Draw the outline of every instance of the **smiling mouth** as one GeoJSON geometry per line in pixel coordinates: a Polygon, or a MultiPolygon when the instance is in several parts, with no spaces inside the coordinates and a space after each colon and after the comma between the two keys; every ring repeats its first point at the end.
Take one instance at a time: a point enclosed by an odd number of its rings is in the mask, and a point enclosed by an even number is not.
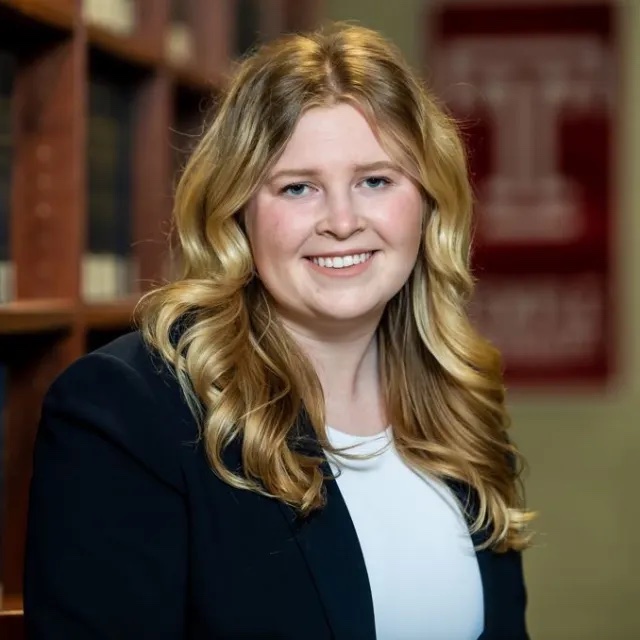
{"type": "Polygon", "coordinates": [[[339,256],[313,257],[306,258],[318,266],[328,268],[337,269],[341,269],[353,266],[367,262],[374,255],[375,251],[370,251],[366,252],[339,256]]]}

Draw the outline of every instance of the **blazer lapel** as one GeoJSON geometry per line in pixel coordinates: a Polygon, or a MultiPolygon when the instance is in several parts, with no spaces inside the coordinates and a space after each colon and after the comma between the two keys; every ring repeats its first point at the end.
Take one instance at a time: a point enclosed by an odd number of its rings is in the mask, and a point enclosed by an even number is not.
{"type": "Polygon", "coordinates": [[[485,616],[485,623],[483,632],[478,640],[528,640],[529,636],[526,627],[526,592],[522,576],[521,554],[515,552],[497,553],[489,550],[477,551],[477,555],[483,585],[485,616]]]}
{"type": "MultiPolygon", "coordinates": [[[[492,563],[494,554],[490,550],[485,549],[476,551],[476,556],[480,572],[483,591],[484,625],[484,629],[478,640],[489,640],[495,637],[494,633],[495,617],[498,613],[495,589],[493,582],[494,573],[492,563]]],[[[473,490],[466,484],[456,481],[448,481],[448,486],[457,497],[462,505],[468,504],[470,513],[467,519],[469,526],[475,517],[477,509],[477,503],[473,490]]],[[[488,532],[483,529],[471,535],[472,543],[475,547],[482,545],[488,537],[488,532]]]]}
{"type": "Polygon", "coordinates": [[[322,471],[325,475],[326,503],[324,508],[306,518],[300,518],[292,508],[280,501],[280,508],[291,528],[301,551],[305,558],[325,610],[328,623],[333,632],[335,640],[375,640],[376,635],[373,602],[366,566],[356,531],[344,499],[332,474],[328,463],[307,420],[302,416],[295,441],[292,446],[306,453],[323,457],[322,471]]]}
{"type": "Polygon", "coordinates": [[[496,637],[494,631],[495,620],[498,613],[495,590],[493,583],[493,575],[492,564],[493,554],[488,550],[481,550],[476,553],[480,572],[483,589],[484,611],[484,628],[482,633],[478,640],[489,640],[496,637]]]}

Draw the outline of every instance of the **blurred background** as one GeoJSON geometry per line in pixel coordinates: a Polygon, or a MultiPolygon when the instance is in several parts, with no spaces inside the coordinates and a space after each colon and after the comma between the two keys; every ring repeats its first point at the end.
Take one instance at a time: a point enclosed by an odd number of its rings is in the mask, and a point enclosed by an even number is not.
{"type": "Polygon", "coordinates": [[[477,214],[473,261],[478,286],[472,309],[476,322],[504,353],[514,439],[530,463],[526,484],[528,506],[540,512],[535,546],[524,555],[529,594],[528,622],[532,638],[543,640],[632,640],[640,638],[640,562],[634,539],[640,527],[639,481],[640,433],[640,292],[636,276],[640,271],[640,1],[633,0],[13,0],[0,0],[0,426],[1,568],[0,638],[21,638],[21,574],[31,449],[42,395],[55,375],[78,356],[129,330],[133,305],[142,291],[175,271],[174,259],[167,250],[173,185],[178,171],[201,132],[204,116],[235,60],[256,44],[286,32],[312,28],[328,20],[352,20],[380,31],[396,43],[459,122],[469,151],[477,214]]]}

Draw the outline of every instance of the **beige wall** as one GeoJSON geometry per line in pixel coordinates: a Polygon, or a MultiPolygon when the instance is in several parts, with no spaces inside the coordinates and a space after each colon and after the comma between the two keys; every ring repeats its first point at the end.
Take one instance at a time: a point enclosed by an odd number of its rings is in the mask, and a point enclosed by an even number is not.
{"type": "MultiPolygon", "coordinates": [[[[633,548],[640,535],[640,288],[638,284],[640,272],[640,0],[630,0],[622,6],[623,68],[625,90],[618,178],[620,185],[619,229],[617,233],[621,318],[621,376],[610,391],[514,396],[509,400],[514,419],[514,437],[529,460],[531,471],[526,485],[530,506],[540,510],[538,546],[525,554],[526,570],[530,595],[529,626],[534,640],[640,640],[640,549],[633,548]]],[[[326,0],[326,16],[334,20],[352,19],[379,30],[394,40],[417,68],[421,63],[423,0],[326,0]]]]}

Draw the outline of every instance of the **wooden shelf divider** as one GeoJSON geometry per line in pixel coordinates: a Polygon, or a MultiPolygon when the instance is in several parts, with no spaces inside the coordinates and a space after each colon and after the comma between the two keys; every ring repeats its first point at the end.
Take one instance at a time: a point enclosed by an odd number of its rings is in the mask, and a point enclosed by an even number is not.
{"type": "Polygon", "coordinates": [[[87,330],[121,331],[126,332],[132,326],[133,313],[138,300],[136,296],[127,299],[102,303],[86,303],[83,308],[84,322],[87,330]]]}
{"type": "Polygon", "coordinates": [[[161,64],[161,56],[159,51],[155,51],[143,40],[137,39],[135,35],[123,36],[97,25],[86,25],[88,43],[93,50],[109,56],[119,62],[140,70],[152,70],[161,64]]]}
{"type": "Polygon", "coordinates": [[[220,87],[221,81],[219,76],[209,76],[197,67],[192,65],[178,65],[167,62],[165,65],[167,69],[170,80],[177,88],[184,88],[188,90],[198,92],[206,95],[211,93],[220,87]]]}
{"type": "Polygon", "coordinates": [[[57,331],[71,328],[75,316],[76,306],[74,301],[70,299],[35,299],[33,300],[21,300],[0,305],[0,335],[10,335],[57,331]]]}
{"type": "Polygon", "coordinates": [[[74,0],[0,0],[0,9],[4,8],[11,11],[16,15],[34,22],[36,24],[71,32],[74,27],[74,19],[75,13],[74,4],[74,0]]]}

